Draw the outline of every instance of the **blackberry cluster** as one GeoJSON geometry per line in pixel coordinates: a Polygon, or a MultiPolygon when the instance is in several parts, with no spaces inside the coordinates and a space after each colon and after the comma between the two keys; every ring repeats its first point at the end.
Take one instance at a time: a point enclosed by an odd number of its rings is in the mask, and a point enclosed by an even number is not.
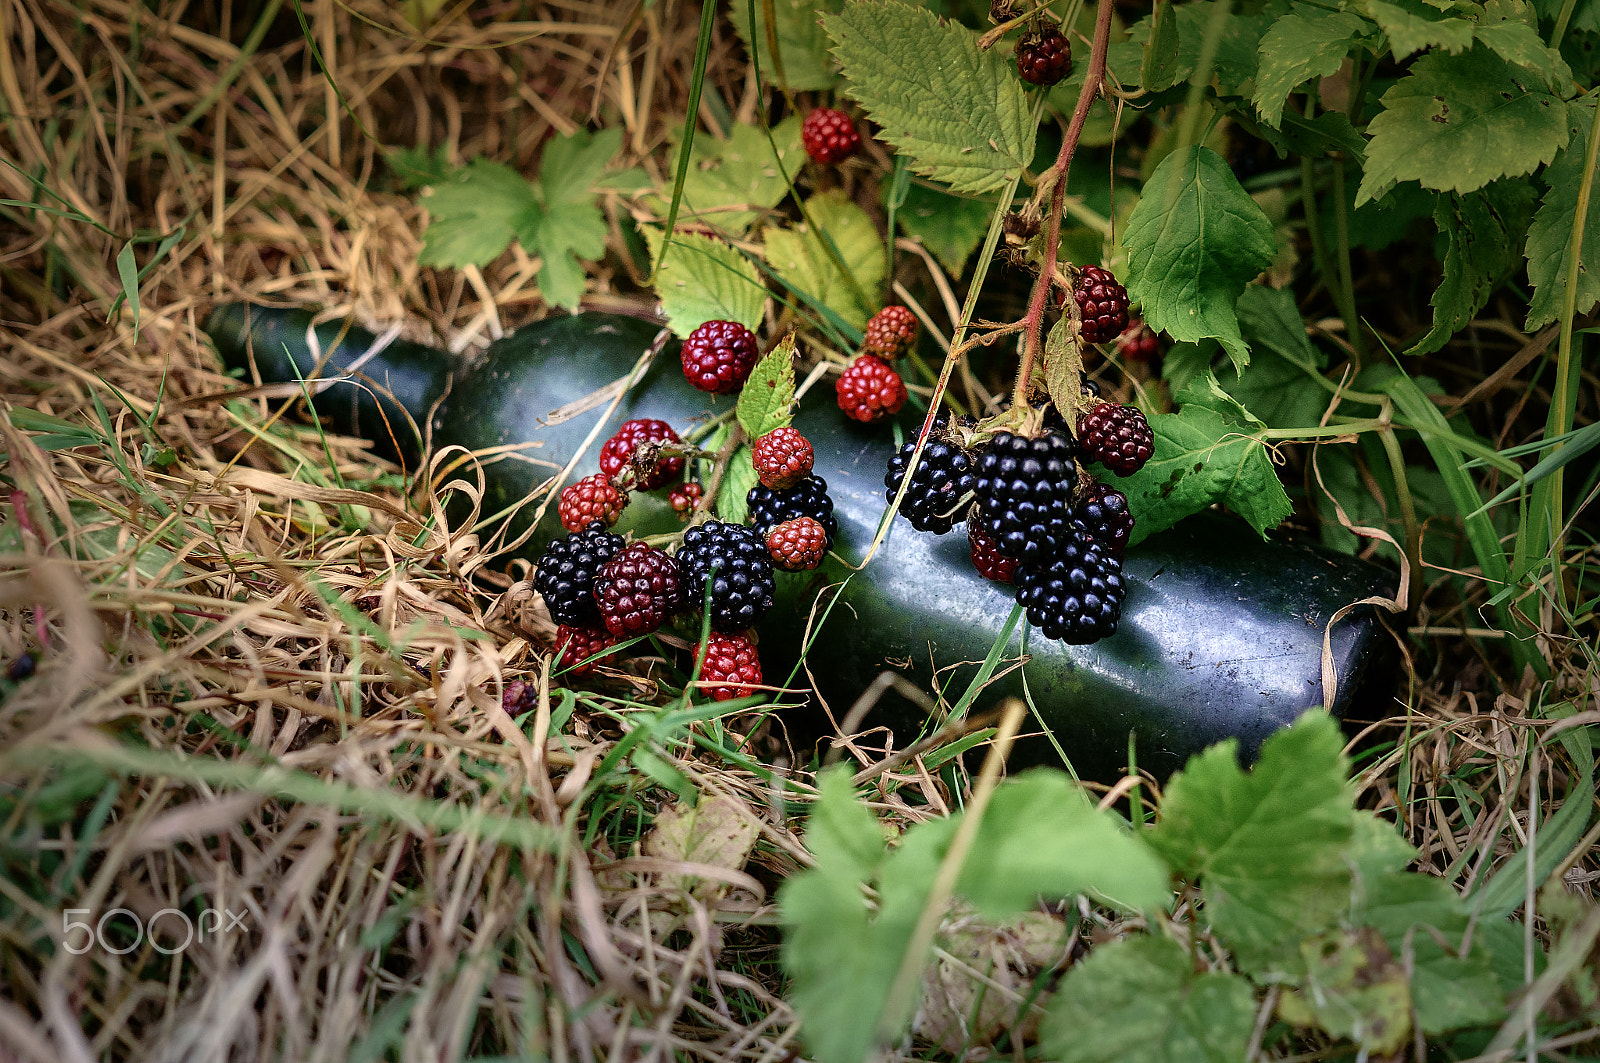
{"type": "Polygon", "coordinates": [[[594,596],[594,581],[601,568],[623,549],[624,542],[621,536],[607,532],[603,523],[596,521],[580,532],[552,541],[539,559],[533,587],[544,599],[552,618],[560,625],[575,627],[599,627],[601,618],[594,596]]]}
{"type": "Polygon", "coordinates": [[[1001,552],[1025,565],[1041,563],[1056,555],[1071,536],[1070,520],[1077,484],[1077,471],[1071,438],[1057,431],[1049,431],[1033,439],[1004,432],[997,434],[978,458],[975,487],[982,526],[1001,552]]]}
{"type": "Polygon", "coordinates": [[[697,610],[706,599],[708,587],[710,623],[714,630],[724,632],[742,631],[753,626],[763,618],[773,605],[775,588],[772,564],[763,537],[750,527],[712,520],[687,530],[676,558],[681,574],[685,610],[697,610]]]}
{"type": "Polygon", "coordinates": [[[1106,556],[1098,544],[1082,537],[1069,539],[1055,556],[1040,565],[1019,565],[1016,577],[1018,603],[1024,607],[1028,620],[1049,638],[1075,645],[1092,643],[1115,633],[1126,591],[1119,562],[1106,556]]]}
{"type": "Polygon", "coordinates": [[[763,537],[776,525],[796,517],[810,517],[823,526],[830,548],[837,533],[837,521],[834,515],[834,504],[827,492],[827,482],[819,476],[809,475],[788,491],[776,491],[759,483],[747,493],[748,521],[751,527],[763,537]]]}
{"type": "MultiPolygon", "coordinates": [[[[962,519],[976,485],[971,456],[956,443],[931,437],[912,477],[900,510],[916,530],[941,534],[951,531],[962,519]]],[[[890,460],[884,481],[886,502],[894,500],[916,447],[916,439],[906,442],[890,460]]]]}

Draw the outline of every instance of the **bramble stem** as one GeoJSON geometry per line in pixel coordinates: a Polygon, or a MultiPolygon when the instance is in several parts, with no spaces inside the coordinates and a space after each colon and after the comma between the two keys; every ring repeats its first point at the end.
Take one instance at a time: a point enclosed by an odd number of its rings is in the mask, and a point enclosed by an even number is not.
{"type": "MultiPolygon", "coordinates": [[[[1027,312],[1022,322],[1025,339],[1023,353],[1013,392],[1013,407],[1026,406],[1028,389],[1033,367],[1042,348],[1042,328],[1045,310],[1056,273],[1062,217],[1068,173],[1091,105],[1099,93],[1105,77],[1113,4],[1103,2],[1098,5],[1089,67],[1062,146],[1051,172],[1054,176],[1044,250],[1044,264],[1034,287],[1027,312]]],[[[1072,423],[1076,411],[1059,411],[1072,423]]]]}

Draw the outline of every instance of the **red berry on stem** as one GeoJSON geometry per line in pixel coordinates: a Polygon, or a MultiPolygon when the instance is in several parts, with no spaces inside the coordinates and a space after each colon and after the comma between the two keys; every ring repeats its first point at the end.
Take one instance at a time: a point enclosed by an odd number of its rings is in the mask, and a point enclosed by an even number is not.
{"type": "Polygon", "coordinates": [[[609,632],[616,637],[631,637],[655,631],[680,607],[680,573],[676,561],[664,552],[641,542],[631,544],[604,566],[595,578],[594,595],[602,618],[609,632]]]}
{"type": "Polygon", "coordinates": [[[907,390],[901,377],[882,360],[872,355],[859,355],[846,369],[837,380],[836,389],[839,407],[850,417],[861,422],[870,423],[899,412],[907,399],[907,390]]]}
{"type": "Polygon", "coordinates": [[[616,523],[627,503],[627,494],[614,487],[604,473],[599,473],[584,478],[564,488],[558,501],[558,516],[565,530],[575,533],[582,531],[593,521],[599,521],[608,528],[616,523]]]}
{"type": "Polygon", "coordinates": [[[619,640],[604,628],[588,627],[576,627],[563,625],[558,628],[555,639],[555,647],[561,652],[557,667],[569,671],[572,676],[588,675],[598,664],[610,659],[611,653],[589,661],[594,655],[615,645],[619,640]]]}
{"type": "Polygon", "coordinates": [[[695,388],[715,394],[732,394],[740,389],[759,358],[759,350],[756,338],[750,330],[738,322],[723,320],[712,320],[704,323],[693,331],[682,345],[681,360],[685,376],[695,388]]]}
{"type": "Polygon", "coordinates": [[[1091,343],[1108,343],[1120,336],[1128,327],[1128,314],[1129,298],[1126,290],[1109,271],[1096,266],[1083,266],[1072,294],[1081,311],[1083,339],[1091,343]]]}
{"type": "Polygon", "coordinates": [[[762,485],[775,490],[786,490],[794,487],[810,474],[814,463],[814,452],[811,444],[799,431],[788,425],[768,433],[757,440],[752,449],[752,462],[762,485]]]}
{"type": "Polygon", "coordinates": [[[819,108],[809,113],[803,123],[801,132],[805,149],[811,158],[822,165],[833,165],[855,154],[860,148],[861,138],[849,116],[842,111],[826,108],[819,108]]]}
{"type": "MultiPolygon", "coordinates": [[[[630,464],[636,450],[642,443],[679,442],[679,436],[666,421],[651,419],[634,419],[623,423],[616,432],[603,446],[599,458],[600,471],[609,477],[618,477],[630,464]]],[[[680,475],[684,469],[685,459],[679,456],[658,460],[650,470],[641,470],[634,486],[641,490],[655,490],[680,475]]]]}
{"type": "Polygon", "coordinates": [[[825,554],[828,542],[828,530],[814,518],[801,516],[776,524],[769,533],[766,540],[769,553],[775,566],[786,571],[802,571],[816,568],[825,554]]]}
{"type": "Polygon", "coordinates": [[[735,683],[748,685],[707,687],[712,697],[719,702],[756,694],[754,686],[762,683],[763,679],[758,655],[746,632],[727,634],[711,631],[700,664],[700,682],[705,683],[735,683]]]}
{"type": "Polygon", "coordinates": [[[1072,66],[1070,42],[1054,24],[1048,23],[1041,27],[1029,30],[1020,40],[1016,49],[1018,72],[1024,81],[1041,86],[1054,86],[1069,74],[1072,66]]]}
{"type": "Polygon", "coordinates": [[[703,494],[703,487],[698,483],[690,482],[673,489],[669,494],[669,502],[674,511],[680,515],[687,517],[693,510],[700,500],[703,494]]]}
{"type": "Polygon", "coordinates": [[[907,307],[897,305],[883,307],[868,323],[865,330],[863,347],[867,352],[888,360],[900,357],[910,349],[917,335],[917,319],[907,307]]]}
{"type": "Polygon", "coordinates": [[[1078,425],[1078,441],[1081,452],[1086,458],[1100,462],[1120,476],[1131,475],[1143,467],[1153,453],[1153,433],[1145,417],[1137,408],[1102,402],[1081,416],[1078,425]]]}
{"type": "Polygon", "coordinates": [[[984,529],[979,521],[968,520],[970,555],[974,566],[979,573],[987,579],[997,582],[1009,584],[1014,583],[1019,562],[1001,553],[997,543],[984,529]]]}

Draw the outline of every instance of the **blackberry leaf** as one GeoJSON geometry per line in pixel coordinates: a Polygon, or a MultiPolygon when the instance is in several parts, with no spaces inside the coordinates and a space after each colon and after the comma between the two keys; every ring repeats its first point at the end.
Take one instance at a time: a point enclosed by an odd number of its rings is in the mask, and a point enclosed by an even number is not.
{"type": "Polygon", "coordinates": [[[753,441],[777,429],[791,424],[795,391],[794,356],[794,339],[791,333],[775,348],[760,360],[752,371],[738,397],[736,413],[748,439],[753,441]]]}
{"type": "Polygon", "coordinates": [[[822,19],[849,85],[848,94],[859,102],[883,131],[880,135],[908,158],[918,173],[949,184],[955,191],[975,194],[995,191],[1033,161],[1035,126],[1021,81],[999,49],[979,50],[977,34],[953,22],[945,24],[930,11],[891,0],[859,0],[822,19]]]}
{"type": "Polygon", "coordinates": [[[1265,123],[1275,128],[1280,125],[1285,102],[1289,94],[1309,79],[1329,76],[1338,71],[1348,53],[1352,38],[1371,27],[1365,20],[1350,12],[1299,8],[1277,20],[1261,40],[1260,57],[1253,104],[1265,123]]]}
{"type": "Polygon", "coordinates": [[[720,519],[733,524],[744,524],[748,514],[746,495],[760,481],[753,464],[749,445],[740,445],[730,457],[727,469],[720,484],[715,505],[716,513],[720,519]]]}
{"type": "Polygon", "coordinates": [[[828,39],[817,18],[825,12],[837,12],[843,5],[842,0],[772,0],[773,22],[781,66],[775,62],[769,49],[765,0],[753,0],[755,17],[753,33],[750,13],[752,0],[730,0],[729,15],[748,53],[757,56],[762,79],[794,91],[813,91],[833,88],[837,81],[828,52],[828,39]]]}
{"type": "MultiPolygon", "coordinates": [[[[752,330],[760,324],[767,292],[754,265],[730,246],[699,234],[677,233],[673,240],[673,252],[657,272],[656,290],[672,332],[682,339],[709,320],[733,320],[752,330]]],[[[662,231],[645,227],[644,234],[651,251],[652,263],[661,260],[662,231]]]]}
{"type": "Polygon", "coordinates": [[[1218,338],[1237,366],[1248,363],[1248,350],[1241,336],[1233,306],[1247,283],[1271,264],[1277,251],[1272,223],[1259,205],[1244,191],[1223,158],[1209,148],[1192,146],[1172,153],[1157,166],[1127,224],[1123,240],[1128,256],[1128,289],[1133,302],[1142,303],[1144,320],[1155,331],[1164,331],[1177,341],[1196,341],[1210,337],[1218,338]]]}
{"type": "MultiPolygon", "coordinates": [[[[1535,192],[1526,181],[1499,181],[1482,190],[1461,195],[1441,195],[1433,215],[1446,244],[1442,280],[1430,300],[1435,312],[1431,330],[1405,353],[1422,354],[1439,349],[1486,305],[1494,290],[1523,263],[1521,251],[1533,211],[1535,192]]],[[[1557,268],[1564,274],[1565,258],[1557,268]]]]}
{"type": "MultiPolygon", "coordinates": [[[[1566,278],[1589,128],[1596,114],[1592,101],[1571,107],[1571,141],[1542,176],[1547,188],[1528,233],[1526,248],[1528,278],[1535,289],[1524,328],[1531,333],[1557,319],[1565,297],[1566,278]]],[[[1592,204],[1585,219],[1575,313],[1584,316],[1600,301],[1600,210],[1592,204]]]]}
{"type": "Polygon", "coordinates": [[[842,273],[817,234],[802,225],[792,230],[770,228],[765,237],[765,259],[784,282],[835,312],[854,329],[862,329],[875,307],[867,305],[886,274],[887,266],[883,240],[870,216],[841,192],[830,192],[812,196],[807,202],[808,213],[817,226],[831,239],[849,273],[842,273]]]}
{"type": "Polygon", "coordinates": [[[1448,17],[1438,8],[1418,0],[1368,0],[1367,9],[1387,35],[1394,59],[1398,61],[1426,48],[1437,48],[1454,56],[1472,44],[1474,23],[1463,19],[1448,17]]]}

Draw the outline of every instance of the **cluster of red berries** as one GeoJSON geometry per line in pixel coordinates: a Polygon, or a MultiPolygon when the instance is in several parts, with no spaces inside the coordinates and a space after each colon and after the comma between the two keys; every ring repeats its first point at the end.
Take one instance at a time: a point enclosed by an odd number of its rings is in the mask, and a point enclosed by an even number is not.
{"type": "MultiPolygon", "coordinates": [[[[664,453],[662,448],[682,442],[668,422],[652,419],[634,419],[625,422],[603,446],[599,458],[600,472],[583,478],[563,489],[558,500],[558,516],[563,527],[570,532],[577,532],[597,521],[606,527],[616,525],[626,507],[632,490],[656,490],[675,482],[684,472],[686,461],[681,454],[664,453]]],[[[701,490],[697,484],[678,483],[672,489],[673,506],[677,510],[680,496],[685,502],[682,512],[690,511],[701,490]]]]}
{"type": "Polygon", "coordinates": [[[855,357],[841,374],[836,384],[837,404],[848,417],[864,423],[872,423],[899,413],[909,395],[900,375],[889,363],[903,356],[913,347],[917,334],[917,321],[906,307],[891,304],[879,311],[867,324],[864,335],[863,351],[855,357]]]}

